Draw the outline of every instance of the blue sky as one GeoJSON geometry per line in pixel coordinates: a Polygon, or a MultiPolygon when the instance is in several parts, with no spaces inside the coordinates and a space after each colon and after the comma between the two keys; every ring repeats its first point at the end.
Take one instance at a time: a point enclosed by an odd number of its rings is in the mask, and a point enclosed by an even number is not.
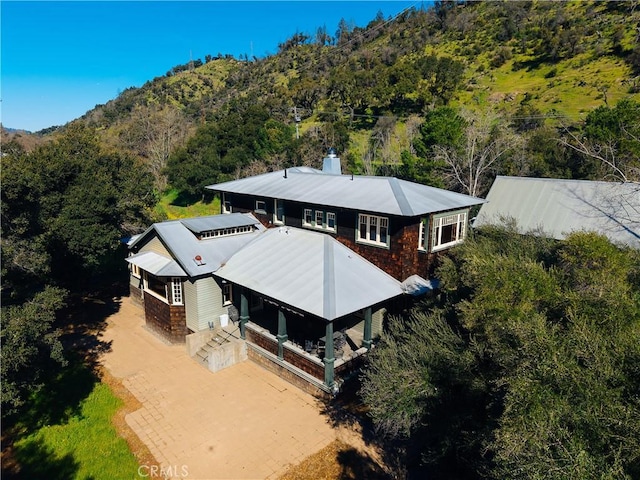
{"type": "Polygon", "coordinates": [[[4,127],[24,129],[34,131],[65,123],[81,116],[96,105],[105,103],[127,88],[140,86],[155,77],[163,75],[175,65],[188,63],[190,57],[204,60],[205,55],[230,54],[236,57],[246,54],[261,57],[277,52],[278,45],[297,31],[314,35],[318,27],[325,26],[329,34],[334,35],[341,18],[357,26],[364,27],[381,11],[387,19],[410,7],[420,8],[430,2],[402,0],[388,1],[193,1],[118,1],[106,2],[66,1],[20,1],[2,0],[0,4],[1,26],[1,120],[4,127]]]}

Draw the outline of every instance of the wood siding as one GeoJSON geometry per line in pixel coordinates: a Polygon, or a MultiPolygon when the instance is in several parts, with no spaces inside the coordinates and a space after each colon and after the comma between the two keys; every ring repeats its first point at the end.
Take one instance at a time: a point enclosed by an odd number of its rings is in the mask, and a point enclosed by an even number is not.
{"type": "Polygon", "coordinates": [[[144,299],[144,305],[145,319],[147,327],[163,338],[173,343],[184,343],[187,332],[185,307],[169,305],[161,300],[150,294],[145,292],[144,299]]]}
{"type": "Polygon", "coordinates": [[[220,287],[213,277],[205,277],[194,280],[189,280],[184,282],[184,291],[186,310],[186,320],[187,326],[191,331],[195,332],[209,329],[209,322],[213,322],[214,327],[220,327],[220,315],[228,313],[228,306],[222,306],[222,292],[220,287]]]}
{"type": "Polygon", "coordinates": [[[171,257],[169,252],[161,241],[154,232],[153,234],[145,244],[137,248],[136,253],[150,251],[166,257],[171,257]]]}
{"type": "MultiPolygon", "coordinates": [[[[285,225],[324,233],[330,235],[401,282],[415,273],[426,279],[432,277],[438,253],[429,253],[418,248],[419,241],[421,217],[404,217],[383,215],[373,212],[348,210],[331,206],[307,204],[293,201],[284,201],[285,225]],[[389,231],[390,239],[388,247],[365,244],[357,241],[358,217],[360,213],[387,217],[389,221],[389,231]],[[335,232],[313,227],[303,226],[302,221],[305,208],[335,213],[337,228],[335,232]]],[[[273,227],[274,199],[270,198],[236,194],[226,194],[226,198],[231,201],[233,212],[252,212],[266,228],[273,227]],[[265,201],[267,215],[254,212],[256,199],[265,201]]]]}

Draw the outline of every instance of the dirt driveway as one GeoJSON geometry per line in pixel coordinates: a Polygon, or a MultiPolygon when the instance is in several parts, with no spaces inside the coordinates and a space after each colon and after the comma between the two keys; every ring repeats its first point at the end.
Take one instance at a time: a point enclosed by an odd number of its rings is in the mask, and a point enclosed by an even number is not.
{"type": "MultiPolygon", "coordinates": [[[[102,355],[101,364],[128,389],[142,404],[141,408],[126,415],[125,420],[172,478],[186,478],[193,480],[277,478],[289,468],[334,441],[339,434],[321,413],[317,400],[250,361],[246,361],[213,374],[188,357],[183,346],[168,345],[145,329],[142,310],[125,297],[118,312],[109,318],[108,326],[99,340],[112,343],[110,351],[102,355]]],[[[141,472],[141,479],[149,473],[144,467],[141,472]]]]}

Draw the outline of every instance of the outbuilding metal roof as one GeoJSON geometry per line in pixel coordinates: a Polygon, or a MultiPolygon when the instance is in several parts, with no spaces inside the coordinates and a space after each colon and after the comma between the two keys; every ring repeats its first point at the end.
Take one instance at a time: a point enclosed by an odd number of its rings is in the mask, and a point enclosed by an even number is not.
{"type": "MultiPolygon", "coordinates": [[[[147,237],[154,230],[164,245],[171,253],[182,270],[192,277],[210,274],[215,271],[237,251],[266,229],[252,214],[235,213],[155,223],[131,244],[130,249],[147,237]],[[254,233],[244,233],[201,240],[195,236],[194,231],[198,232],[245,226],[254,224],[255,228],[254,233]]],[[[151,271],[146,268],[142,267],[145,271],[151,271]]],[[[161,255],[157,256],[165,258],[161,255]]]]}
{"type": "Polygon", "coordinates": [[[474,223],[474,227],[490,224],[500,224],[505,219],[514,219],[522,233],[539,229],[552,238],[563,239],[569,233],[575,231],[595,231],[608,237],[612,242],[630,246],[636,249],[640,248],[640,184],[629,183],[497,176],[474,223]]]}
{"type": "Polygon", "coordinates": [[[361,211],[402,216],[415,216],[467,207],[484,203],[482,199],[433,187],[423,185],[391,177],[339,175],[324,173],[316,170],[306,171],[298,167],[208,186],[206,188],[216,191],[243,194],[294,201],[318,205],[339,207],[361,211]]]}
{"type": "Polygon", "coordinates": [[[289,306],[328,320],[332,320],[400,295],[404,293],[401,283],[330,236],[325,234],[289,227],[282,227],[268,230],[235,254],[214,274],[223,279],[241,285],[289,306]]]}

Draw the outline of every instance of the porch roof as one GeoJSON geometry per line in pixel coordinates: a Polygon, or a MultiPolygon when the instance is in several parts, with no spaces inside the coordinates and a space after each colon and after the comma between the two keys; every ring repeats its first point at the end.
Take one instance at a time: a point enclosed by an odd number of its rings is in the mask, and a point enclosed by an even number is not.
{"type": "Polygon", "coordinates": [[[127,261],[156,276],[165,276],[186,277],[187,275],[177,262],[171,259],[151,251],[146,251],[127,258],[127,261]]]}
{"type": "Polygon", "coordinates": [[[328,235],[290,227],[282,227],[268,230],[235,254],[214,274],[220,278],[245,287],[294,308],[330,321],[403,294],[402,284],[391,276],[328,235]]]}

